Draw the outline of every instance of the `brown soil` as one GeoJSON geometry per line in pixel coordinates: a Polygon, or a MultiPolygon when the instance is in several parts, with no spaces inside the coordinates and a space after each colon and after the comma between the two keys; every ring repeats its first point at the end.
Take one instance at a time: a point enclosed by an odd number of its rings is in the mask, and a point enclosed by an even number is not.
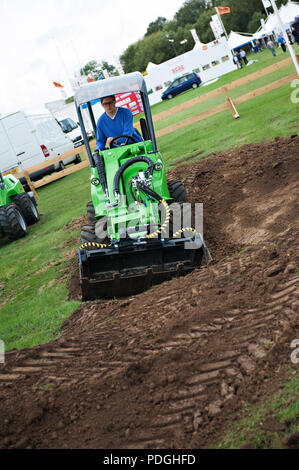
{"type": "MultiPolygon", "coordinates": [[[[299,322],[297,280],[298,255],[296,218],[297,214],[299,137],[294,136],[264,144],[251,144],[180,167],[168,174],[169,178],[183,179],[191,202],[204,202],[204,235],[214,261],[184,277],[172,279],[141,294],[127,298],[84,303],[63,326],[61,339],[33,348],[8,352],[0,376],[0,448],[100,448],[104,449],[171,448],[208,448],[221,439],[229,422],[236,421],[246,402],[257,404],[267,396],[278,391],[292,368],[290,342],[299,337],[299,322]]],[[[298,436],[294,435],[288,442],[283,440],[284,429],[274,416],[270,416],[260,425],[282,436],[282,447],[291,447],[298,444],[298,436]]],[[[70,298],[80,297],[76,260],[72,260],[70,267],[75,273],[70,284],[70,298]]]]}

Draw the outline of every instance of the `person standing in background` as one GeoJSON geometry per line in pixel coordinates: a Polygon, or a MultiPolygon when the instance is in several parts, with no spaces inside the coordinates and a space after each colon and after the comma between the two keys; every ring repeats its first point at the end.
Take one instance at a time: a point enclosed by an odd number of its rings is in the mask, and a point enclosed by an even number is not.
{"type": "Polygon", "coordinates": [[[247,65],[248,61],[246,56],[246,52],[242,49],[240,49],[240,53],[241,57],[244,62],[245,65],[247,65]]]}
{"type": "Polygon", "coordinates": [[[285,40],[282,34],[280,36],[279,34],[278,40],[277,40],[281,47],[284,53],[285,51],[286,53],[286,45],[285,40]]]}
{"type": "Polygon", "coordinates": [[[242,59],[239,49],[236,54],[236,56],[239,62],[240,66],[240,68],[243,68],[242,59]]]}
{"type": "Polygon", "coordinates": [[[271,50],[273,56],[277,56],[276,55],[274,44],[273,42],[269,37],[267,43],[267,47],[270,51],[271,50]]]}

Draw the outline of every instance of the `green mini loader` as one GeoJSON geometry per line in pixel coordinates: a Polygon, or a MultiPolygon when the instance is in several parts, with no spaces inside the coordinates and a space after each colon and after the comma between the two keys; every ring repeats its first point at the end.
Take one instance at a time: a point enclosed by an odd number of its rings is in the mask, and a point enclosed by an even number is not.
{"type": "Polygon", "coordinates": [[[36,202],[32,192],[26,193],[19,180],[11,174],[3,176],[0,171],[0,232],[10,240],[13,241],[25,236],[28,234],[28,225],[33,224],[39,221],[39,214],[36,206],[36,202]]]}
{"type": "Polygon", "coordinates": [[[118,297],[136,294],[155,284],[180,274],[185,274],[200,266],[204,255],[208,261],[210,256],[201,233],[197,233],[192,226],[191,208],[182,183],[178,181],[167,182],[164,161],[158,150],[154,130],[145,81],[141,73],[132,73],[90,83],[79,88],[75,94],[75,104],[91,168],[91,201],[87,205],[87,213],[90,224],[82,226],[81,233],[82,244],[78,252],[80,279],[83,300],[118,297]],[[129,135],[115,136],[108,149],[92,152],[85,128],[82,113],[82,107],[87,107],[93,128],[96,136],[96,124],[92,106],[101,97],[132,92],[139,92],[142,100],[145,118],[139,119],[143,142],[137,142],[129,135]],[[125,142],[118,146],[120,140],[125,142]]]}

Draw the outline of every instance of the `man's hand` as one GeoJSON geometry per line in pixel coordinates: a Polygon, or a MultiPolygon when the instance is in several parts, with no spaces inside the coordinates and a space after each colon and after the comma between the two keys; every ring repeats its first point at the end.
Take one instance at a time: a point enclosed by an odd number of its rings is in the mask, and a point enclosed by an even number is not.
{"type": "MultiPolygon", "coordinates": [[[[113,139],[113,137],[108,137],[106,142],[106,146],[107,144],[110,148],[110,144],[113,139]]],[[[114,142],[117,143],[117,141],[114,142]]]]}

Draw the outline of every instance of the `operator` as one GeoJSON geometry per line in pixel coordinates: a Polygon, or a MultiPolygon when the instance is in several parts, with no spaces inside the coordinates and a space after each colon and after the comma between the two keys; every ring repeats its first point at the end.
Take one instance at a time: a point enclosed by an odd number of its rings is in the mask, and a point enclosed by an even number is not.
{"type": "MultiPolygon", "coordinates": [[[[143,140],[133,126],[133,116],[131,111],[126,108],[116,107],[115,96],[114,95],[101,98],[101,103],[106,112],[98,119],[97,126],[97,134],[96,147],[100,150],[104,150],[106,145],[109,147],[112,140],[116,137],[122,135],[132,136],[135,141],[139,142],[143,140]]],[[[124,143],[127,138],[120,138],[117,142],[118,145],[124,143]]]]}

